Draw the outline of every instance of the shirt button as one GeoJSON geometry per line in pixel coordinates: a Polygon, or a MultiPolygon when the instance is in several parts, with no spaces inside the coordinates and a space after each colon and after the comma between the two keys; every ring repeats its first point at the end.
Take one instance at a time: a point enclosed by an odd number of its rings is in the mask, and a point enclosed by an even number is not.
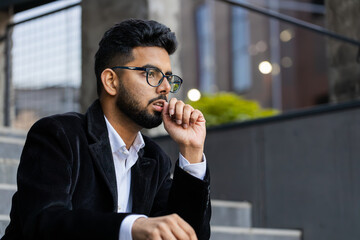
{"type": "Polygon", "coordinates": [[[120,205],[119,207],[118,205],[118,211],[122,210],[121,209],[120,205]]]}

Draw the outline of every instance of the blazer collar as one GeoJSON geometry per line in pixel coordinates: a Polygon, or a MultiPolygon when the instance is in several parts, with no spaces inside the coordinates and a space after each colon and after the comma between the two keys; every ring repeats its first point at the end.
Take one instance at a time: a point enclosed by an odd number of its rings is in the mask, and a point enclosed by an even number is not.
{"type": "Polygon", "coordinates": [[[89,146],[93,159],[95,165],[99,171],[111,193],[113,201],[113,210],[116,211],[117,207],[117,201],[118,197],[116,181],[116,177],[112,154],[110,145],[105,121],[103,112],[99,100],[96,100],[89,108],[86,114],[87,126],[89,137],[89,146]]]}

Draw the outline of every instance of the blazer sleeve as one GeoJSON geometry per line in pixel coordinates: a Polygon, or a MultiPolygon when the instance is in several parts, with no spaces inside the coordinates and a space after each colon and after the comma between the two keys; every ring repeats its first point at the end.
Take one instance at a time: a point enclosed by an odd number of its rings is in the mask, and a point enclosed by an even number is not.
{"type": "MultiPolygon", "coordinates": [[[[45,118],[36,123],[29,132],[22,154],[18,171],[18,191],[14,196],[11,217],[11,221],[18,221],[16,225],[20,228],[22,239],[96,239],[118,239],[120,226],[121,222],[128,214],[97,212],[89,210],[73,210],[71,201],[72,197],[71,193],[73,186],[73,155],[71,145],[60,122],[51,118],[45,118]]],[[[11,225],[7,231],[11,232],[11,225]]]]}
{"type": "Polygon", "coordinates": [[[187,222],[193,227],[199,240],[206,240],[210,239],[210,223],[211,213],[210,190],[210,176],[208,166],[204,180],[196,178],[179,167],[178,162],[176,163],[172,185],[169,196],[169,207],[172,211],[177,213],[187,222]]]}
{"type": "Polygon", "coordinates": [[[155,198],[150,216],[159,216],[167,214],[176,213],[194,228],[195,231],[199,240],[208,240],[210,237],[210,220],[211,214],[210,191],[210,176],[208,166],[204,180],[196,178],[179,167],[179,161],[176,162],[173,178],[172,180],[170,176],[171,166],[171,162],[168,156],[159,149],[158,149],[161,153],[160,162],[161,172],[164,177],[161,177],[160,186],[155,198]]]}

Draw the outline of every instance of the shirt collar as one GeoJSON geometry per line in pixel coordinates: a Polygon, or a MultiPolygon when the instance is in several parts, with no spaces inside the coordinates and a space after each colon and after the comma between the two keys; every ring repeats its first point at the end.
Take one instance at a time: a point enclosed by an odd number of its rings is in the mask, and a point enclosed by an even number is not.
{"type": "MultiPolygon", "coordinates": [[[[120,136],[113,127],[108,120],[105,115],[104,116],[108,131],[109,139],[112,151],[114,153],[120,150],[124,150],[126,149],[126,145],[122,138],[120,136]]],[[[138,153],[140,149],[144,147],[145,145],[144,139],[143,138],[140,132],[139,131],[131,147],[132,148],[138,153]]]]}

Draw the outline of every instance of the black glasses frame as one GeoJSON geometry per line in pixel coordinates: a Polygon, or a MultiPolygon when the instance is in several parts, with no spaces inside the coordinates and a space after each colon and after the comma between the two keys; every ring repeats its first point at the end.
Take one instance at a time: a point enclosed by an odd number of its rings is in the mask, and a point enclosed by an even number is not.
{"type": "Polygon", "coordinates": [[[146,67],[140,67],[122,66],[116,66],[111,68],[112,70],[117,69],[122,69],[133,70],[142,71],[146,72],[146,80],[149,85],[153,87],[156,87],[162,84],[164,78],[166,78],[168,81],[171,87],[170,93],[174,93],[178,92],[183,82],[183,81],[179,76],[171,74],[172,75],[165,75],[162,71],[157,68],[150,67],[144,68],[146,67]],[[149,82],[148,77],[149,71],[151,70],[154,69],[158,71],[162,74],[162,78],[159,81],[157,85],[153,85],[149,82]],[[174,90],[173,89],[173,85],[178,83],[179,87],[174,90]],[[171,78],[172,78],[175,77],[178,82],[171,82],[171,78]]]}

